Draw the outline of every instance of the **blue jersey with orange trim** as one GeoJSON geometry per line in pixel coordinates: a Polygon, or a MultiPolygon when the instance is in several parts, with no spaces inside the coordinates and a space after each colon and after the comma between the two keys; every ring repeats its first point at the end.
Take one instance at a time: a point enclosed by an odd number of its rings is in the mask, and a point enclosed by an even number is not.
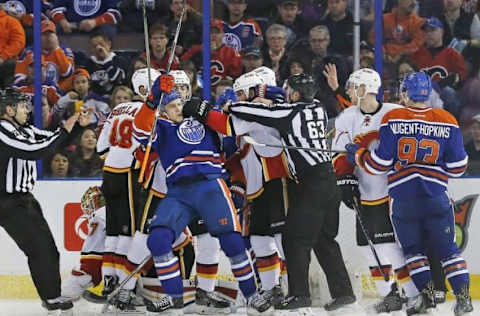
{"type": "Polygon", "coordinates": [[[257,22],[252,19],[246,19],[241,21],[234,25],[229,25],[228,23],[224,23],[224,33],[223,42],[228,46],[232,47],[239,52],[247,47],[257,45],[262,39],[262,33],[260,28],[257,22]]]}
{"type": "MultiPolygon", "coordinates": [[[[178,124],[162,117],[157,120],[156,134],[151,148],[159,154],[162,165],[165,170],[167,186],[180,180],[187,178],[195,178],[203,175],[207,178],[218,176],[225,178],[227,174],[224,168],[223,160],[220,155],[218,135],[199,122],[193,119],[185,119],[178,124]]],[[[135,138],[143,145],[147,145],[155,111],[143,105],[135,117],[133,129],[135,138]]]]}
{"type": "Polygon", "coordinates": [[[359,150],[356,156],[357,162],[372,174],[388,173],[388,180],[389,194],[394,198],[419,197],[431,197],[443,193],[447,190],[448,181],[449,177],[460,177],[467,167],[468,157],[464,149],[462,136],[456,119],[449,113],[443,109],[423,108],[413,108],[409,107],[392,110],[383,117],[379,133],[380,142],[378,148],[371,152],[359,150]]]}

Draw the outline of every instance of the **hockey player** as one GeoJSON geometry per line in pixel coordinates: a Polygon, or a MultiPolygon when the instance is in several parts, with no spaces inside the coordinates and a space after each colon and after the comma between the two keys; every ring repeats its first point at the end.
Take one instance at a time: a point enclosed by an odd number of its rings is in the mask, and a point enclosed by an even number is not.
{"type": "MultiPolygon", "coordinates": [[[[356,239],[369,267],[371,275],[383,300],[374,306],[376,312],[381,313],[401,310],[403,303],[393,277],[393,271],[399,283],[403,285],[407,297],[413,297],[419,294],[410,278],[402,251],[396,243],[389,213],[389,201],[386,175],[371,175],[361,168],[357,168],[347,160],[347,154],[338,154],[333,159],[333,163],[337,177],[337,186],[341,189],[343,203],[351,209],[358,207],[359,215],[369,235],[368,237],[373,243],[381,263],[381,267],[379,267],[357,219],[356,232],[356,239]],[[385,281],[382,274],[387,274],[390,281],[385,281]]],[[[374,70],[365,68],[356,71],[351,74],[347,82],[347,93],[354,106],[345,109],[335,121],[335,136],[332,142],[332,150],[345,150],[345,145],[352,142],[367,148],[375,148],[378,143],[378,132],[381,120],[385,113],[401,107],[400,105],[379,102],[376,98],[381,84],[380,75],[374,70]]]]}
{"type": "Polygon", "coordinates": [[[69,278],[62,282],[62,295],[73,300],[79,299],[83,292],[92,286],[96,286],[102,281],[102,266],[106,235],[105,234],[106,227],[105,218],[105,199],[101,190],[98,186],[93,186],[88,188],[81,198],[81,208],[85,216],[88,217],[88,234],[82,247],[80,259],[80,267],[72,270],[69,278]]]}
{"type": "MultiPolygon", "coordinates": [[[[134,117],[144,102],[128,102],[117,105],[111,112],[107,119],[97,142],[97,152],[103,154],[108,152],[104,165],[103,183],[102,187],[106,202],[106,228],[107,234],[105,246],[105,252],[102,270],[104,277],[104,295],[108,295],[114,288],[116,283],[124,280],[149,253],[146,243],[147,235],[143,232],[137,232],[137,216],[144,203],[140,197],[140,191],[132,173],[133,154],[139,145],[132,135],[132,126],[134,117]]],[[[119,293],[116,305],[120,310],[130,310],[134,309],[132,302],[134,288],[139,275],[135,275],[125,285],[119,293]]],[[[136,71],[132,77],[132,83],[135,93],[144,98],[148,95],[148,71],[144,68],[136,71]]],[[[152,68],[150,77],[154,80],[161,74],[152,68]]]]}
{"type": "Polygon", "coordinates": [[[180,95],[184,101],[185,102],[190,100],[192,96],[191,85],[190,80],[185,71],[181,70],[173,70],[168,73],[173,76],[174,80],[174,90],[176,90],[180,95]]]}
{"type": "Polygon", "coordinates": [[[453,207],[446,191],[449,177],[460,177],[466,169],[468,157],[464,149],[462,137],[457,121],[451,114],[442,109],[430,108],[425,103],[431,92],[432,87],[430,78],[421,71],[407,76],[402,83],[402,88],[407,98],[407,107],[392,110],[383,117],[379,133],[380,142],[376,149],[368,149],[357,144],[345,145],[348,152],[347,158],[371,174],[388,174],[388,185],[391,198],[392,223],[407,260],[407,267],[416,286],[421,293],[407,303],[407,315],[423,313],[428,309],[435,306],[434,293],[429,263],[425,253],[428,248],[441,260],[444,271],[456,297],[455,316],[463,315],[473,311],[469,289],[469,275],[466,265],[454,240],[455,234],[453,207]]]}
{"type": "MultiPolygon", "coordinates": [[[[239,287],[247,301],[247,314],[252,315],[270,315],[273,307],[256,291],[252,267],[249,261],[240,231],[240,227],[231,198],[230,192],[223,179],[227,175],[220,158],[216,135],[196,120],[183,118],[182,112],[183,104],[177,92],[171,92],[173,85],[173,77],[166,75],[156,79],[148,99],[137,114],[134,121],[134,134],[141,143],[146,144],[152,129],[156,106],[159,106],[168,119],[160,117],[157,122],[156,133],[152,147],[159,155],[166,172],[168,192],[157,209],[157,213],[150,226],[150,233],[147,243],[153,257],[158,277],[166,293],[172,297],[173,307],[169,310],[171,315],[183,315],[183,288],[180,276],[178,259],[173,255],[171,245],[173,241],[194,217],[200,216],[211,234],[219,238],[222,249],[230,259],[233,273],[239,282],[239,287]],[[163,92],[167,93],[160,104],[160,99],[163,92]]],[[[198,99],[189,102],[201,103],[198,99]]]]}
{"type": "MultiPolygon", "coordinates": [[[[286,256],[289,282],[289,296],[277,308],[291,311],[295,310],[309,312],[311,304],[308,280],[308,270],[312,248],[325,272],[333,300],[325,308],[329,310],[337,309],[347,304],[355,302],[355,298],[338,243],[334,239],[338,231],[338,201],[337,191],[331,193],[334,177],[330,161],[330,155],[326,152],[296,151],[287,149],[287,155],[290,166],[299,183],[290,182],[288,188],[289,208],[282,240],[286,256]]],[[[311,76],[303,74],[292,76],[288,79],[287,100],[291,104],[281,104],[265,105],[260,103],[236,102],[229,107],[229,111],[234,117],[275,128],[280,133],[282,142],[291,146],[307,146],[326,151],[325,129],[327,118],[323,108],[313,97],[316,92],[315,82],[311,76]]],[[[206,123],[214,113],[210,106],[203,104],[199,106],[189,106],[187,113],[206,123]]]]}

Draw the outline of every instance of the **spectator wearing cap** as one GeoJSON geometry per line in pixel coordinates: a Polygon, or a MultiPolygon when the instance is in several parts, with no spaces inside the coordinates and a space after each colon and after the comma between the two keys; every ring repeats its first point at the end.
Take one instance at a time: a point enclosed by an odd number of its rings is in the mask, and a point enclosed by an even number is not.
{"type": "Polygon", "coordinates": [[[110,112],[110,108],[108,104],[104,102],[102,97],[90,90],[91,83],[90,82],[91,77],[87,70],[81,68],[77,68],[72,75],[72,85],[73,89],[60,98],[54,107],[52,113],[52,120],[51,127],[56,127],[59,122],[77,112],[81,112],[88,117],[89,124],[95,127],[101,127],[110,112]]]}
{"type": "MultiPolygon", "coordinates": [[[[220,20],[215,19],[211,21],[211,39],[210,43],[211,55],[211,85],[213,90],[222,79],[229,77],[234,79],[241,75],[242,71],[242,57],[233,47],[227,46],[223,43],[224,31],[224,22],[220,20]]],[[[181,57],[181,61],[192,60],[196,67],[200,68],[202,64],[202,45],[195,45],[181,57]]]]}
{"type": "Polygon", "coordinates": [[[168,33],[170,38],[174,38],[177,27],[184,5],[186,5],[185,13],[183,18],[175,53],[180,56],[194,45],[197,44],[201,44],[201,36],[199,36],[199,32],[202,28],[202,17],[200,13],[187,4],[186,4],[184,0],[169,0],[169,14],[161,19],[160,22],[168,27],[168,33]]]}
{"type": "Polygon", "coordinates": [[[263,52],[265,66],[271,68],[275,73],[277,82],[282,82],[287,76],[287,63],[288,57],[287,50],[286,45],[287,47],[288,28],[286,26],[279,24],[271,24],[266,31],[266,45],[263,52]]]}
{"type": "MultiPolygon", "coordinates": [[[[150,61],[151,67],[160,71],[166,71],[168,67],[168,62],[170,55],[170,50],[167,50],[167,46],[169,42],[168,32],[168,28],[163,24],[159,23],[155,23],[150,27],[149,32],[150,57],[150,61]]],[[[174,70],[178,69],[179,59],[175,56],[173,59],[170,70],[174,70]]],[[[146,52],[141,53],[141,57],[146,59],[146,52]]]]}
{"type": "Polygon", "coordinates": [[[243,51],[242,55],[243,73],[246,73],[251,71],[259,67],[263,66],[263,55],[260,49],[256,47],[252,46],[254,47],[248,47],[243,51]]]}
{"type": "MultiPolygon", "coordinates": [[[[46,81],[59,86],[61,90],[66,91],[71,88],[71,77],[74,67],[74,55],[70,48],[60,44],[56,32],[55,24],[51,21],[46,19],[41,22],[42,42],[42,57],[45,62],[45,69],[46,81]]],[[[15,71],[15,83],[25,80],[27,73],[30,60],[33,59],[33,47],[27,47],[18,60],[15,71]]]]}
{"type": "MultiPolygon", "coordinates": [[[[398,6],[392,10],[392,12],[383,14],[383,45],[384,59],[389,62],[394,63],[399,60],[402,55],[411,54],[418,50],[424,43],[424,33],[422,29],[423,19],[414,12],[416,1],[414,0],[398,0],[398,6]]],[[[374,44],[374,29],[372,29],[370,33],[370,38],[369,40],[372,45],[374,44]]]]}
{"type": "Polygon", "coordinates": [[[469,136],[472,138],[466,143],[465,148],[469,158],[469,164],[467,169],[466,174],[471,175],[480,175],[480,113],[479,113],[472,117],[472,123],[469,129],[469,136]]]}
{"type": "Polygon", "coordinates": [[[0,9],[0,70],[1,74],[0,87],[4,87],[10,84],[13,78],[13,71],[15,67],[15,60],[25,47],[25,34],[24,29],[18,20],[6,14],[4,10],[0,9]]]}
{"type": "Polygon", "coordinates": [[[128,60],[112,51],[112,42],[106,33],[99,31],[91,33],[90,38],[90,49],[92,53],[89,59],[82,64],[79,61],[79,66],[86,69],[90,74],[92,87],[92,91],[101,96],[106,100],[109,100],[115,86],[126,84],[127,80],[126,74],[128,70],[128,60]]]}
{"type": "Polygon", "coordinates": [[[90,32],[97,28],[102,28],[112,39],[116,34],[116,24],[121,20],[121,14],[117,7],[118,0],[78,0],[74,1],[70,0],[54,0],[51,12],[51,18],[56,24],[60,25],[61,29],[64,33],[71,33],[75,31],[90,32]]]}
{"type": "Polygon", "coordinates": [[[299,5],[297,0],[279,0],[277,6],[278,16],[273,20],[271,24],[278,24],[283,25],[287,28],[288,32],[287,43],[287,47],[291,46],[298,40],[307,34],[313,23],[304,19],[300,14],[300,10],[299,5]]]}
{"type": "Polygon", "coordinates": [[[240,52],[247,47],[252,46],[262,47],[263,42],[263,38],[261,29],[257,22],[252,19],[245,16],[245,12],[247,8],[247,0],[227,0],[228,18],[225,23],[224,28],[224,43],[228,46],[230,46],[240,52]]]}
{"type": "Polygon", "coordinates": [[[347,0],[328,0],[328,15],[318,24],[326,25],[328,28],[330,33],[335,35],[331,37],[330,44],[331,49],[344,56],[351,56],[353,53],[353,17],[350,11],[347,10],[347,0]]]}

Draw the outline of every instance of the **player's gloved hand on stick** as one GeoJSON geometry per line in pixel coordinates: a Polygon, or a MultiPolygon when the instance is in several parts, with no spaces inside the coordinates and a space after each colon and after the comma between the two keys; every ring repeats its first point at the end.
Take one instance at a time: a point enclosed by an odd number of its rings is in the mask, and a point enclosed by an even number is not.
{"type": "Polygon", "coordinates": [[[342,200],[345,205],[351,209],[354,209],[354,197],[360,202],[360,194],[358,186],[359,184],[358,179],[354,175],[349,174],[340,176],[337,180],[337,186],[340,188],[342,196],[342,200]]]}
{"type": "Polygon", "coordinates": [[[356,164],[355,157],[356,153],[360,147],[358,144],[350,143],[346,145],[345,148],[347,152],[347,160],[351,163],[355,165],[356,164]]]}
{"type": "Polygon", "coordinates": [[[198,120],[199,122],[206,123],[209,112],[212,110],[213,106],[211,105],[206,101],[202,101],[201,99],[197,98],[192,98],[191,100],[186,103],[183,107],[183,111],[182,112],[184,117],[192,117],[198,120]]]}
{"type": "Polygon", "coordinates": [[[246,188],[244,184],[240,182],[233,182],[230,187],[230,190],[233,202],[237,210],[241,209],[245,206],[246,200],[246,188]]]}
{"type": "Polygon", "coordinates": [[[174,77],[171,75],[161,75],[156,79],[151,88],[151,91],[148,97],[146,102],[147,106],[152,109],[156,109],[160,102],[161,97],[163,93],[169,94],[173,89],[175,84],[174,81],[174,77]]]}

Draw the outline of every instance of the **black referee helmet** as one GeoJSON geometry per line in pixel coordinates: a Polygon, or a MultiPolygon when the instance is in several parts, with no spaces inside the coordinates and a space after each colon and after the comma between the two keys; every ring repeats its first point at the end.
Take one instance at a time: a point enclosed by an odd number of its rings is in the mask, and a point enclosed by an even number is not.
{"type": "Polygon", "coordinates": [[[7,88],[0,89],[0,115],[2,115],[6,113],[6,108],[7,106],[16,107],[19,103],[23,102],[27,102],[30,103],[30,98],[22,92],[14,88],[10,87],[5,87],[7,88]]]}
{"type": "Polygon", "coordinates": [[[291,89],[299,92],[301,96],[299,101],[308,102],[312,102],[317,92],[317,85],[314,79],[311,75],[304,74],[298,74],[290,76],[287,80],[287,84],[291,89]]]}

